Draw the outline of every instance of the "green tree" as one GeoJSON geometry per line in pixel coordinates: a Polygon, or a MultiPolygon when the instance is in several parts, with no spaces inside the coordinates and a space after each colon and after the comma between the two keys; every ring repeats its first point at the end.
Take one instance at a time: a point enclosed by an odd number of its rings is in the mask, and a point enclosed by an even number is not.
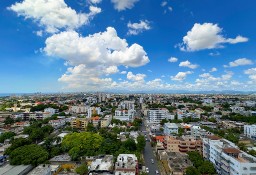
{"type": "Polygon", "coordinates": [[[204,161],[202,165],[198,168],[198,171],[202,174],[215,174],[216,172],[214,167],[212,163],[208,161],[204,161]]]}
{"type": "Polygon", "coordinates": [[[145,137],[143,135],[139,135],[137,138],[137,149],[140,153],[141,152],[144,150],[146,143],[145,137]]]}
{"type": "Polygon", "coordinates": [[[6,149],[5,153],[6,155],[10,155],[11,152],[17,148],[22,146],[31,144],[31,141],[27,139],[23,138],[16,138],[18,139],[14,139],[11,143],[11,146],[6,149]]]}
{"type": "Polygon", "coordinates": [[[184,128],[179,127],[178,130],[178,136],[182,136],[184,132],[184,128]]]}
{"type": "Polygon", "coordinates": [[[69,152],[69,154],[72,158],[73,156],[73,160],[77,159],[80,156],[92,156],[97,155],[98,152],[101,145],[104,140],[102,136],[101,136],[97,133],[86,132],[82,132],[80,133],[72,133],[65,136],[61,144],[63,150],[69,152]]]}
{"type": "Polygon", "coordinates": [[[13,165],[19,165],[23,164],[26,165],[31,164],[35,166],[39,164],[44,163],[47,159],[48,161],[48,152],[45,150],[40,146],[33,144],[29,145],[26,145],[18,148],[11,152],[10,157],[10,164],[13,165]]]}
{"type": "Polygon", "coordinates": [[[5,125],[12,124],[15,122],[14,119],[8,116],[9,117],[5,118],[5,122],[4,120],[5,125]]]}
{"type": "Polygon", "coordinates": [[[10,139],[14,136],[17,135],[13,132],[6,132],[0,135],[0,143],[3,143],[6,139],[10,139]]]}
{"type": "Polygon", "coordinates": [[[88,174],[88,166],[85,164],[80,165],[79,167],[77,167],[75,171],[77,172],[75,173],[78,173],[80,175],[84,175],[88,174]]]}
{"type": "Polygon", "coordinates": [[[89,132],[96,132],[97,130],[94,126],[92,122],[88,122],[87,128],[86,131],[89,132]]]}
{"type": "Polygon", "coordinates": [[[195,167],[191,166],[187,168],[186,169],[185,174],[188,175],[200,175],[199,171],[198,171],[195,167]]]}
{"type": "Polygon", "coordinates": [[[123,145],[127,150],[132,151],[136,151],[137,146],[136,145],[135,141],[132,139],[131,138],[127,139],[124,143],[123,141],[123,145]]]}
{"type": "Polygon", "coordinates": [[[166,123],[170,122],[166,119],[162,119],[160,123],[162,126],[166,123]]]}

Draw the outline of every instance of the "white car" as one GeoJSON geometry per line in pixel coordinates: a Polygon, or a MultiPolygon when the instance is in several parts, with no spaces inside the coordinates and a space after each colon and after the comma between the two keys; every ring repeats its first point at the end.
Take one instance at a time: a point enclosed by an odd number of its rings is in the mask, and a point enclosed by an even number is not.
{"type": "Polygon", "coordinates": [[[150,168],[146,167],[146,173],[149,173],[149,169],[150,168]]]}
{"type": "Polygon", "coordinates": [[[155,173],[158,174],[159,174],[158,170],[156,170],[155,173]]]}
{"type": "Polygon", "coordinates": [[[151,159],[151,163],[154,164],[154,161],[155,160],[151,159]]]}

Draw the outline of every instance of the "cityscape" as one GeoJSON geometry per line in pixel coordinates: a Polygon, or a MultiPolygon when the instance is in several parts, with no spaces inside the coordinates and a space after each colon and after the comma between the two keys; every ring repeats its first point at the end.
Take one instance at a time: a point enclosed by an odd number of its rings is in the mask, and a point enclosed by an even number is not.
{"type": "Polygon", "coordinates": [[[47,0],[3,0],[0,4],[0,130],[0,175],[256,175],[256,43],[255,38],[256,2],[252,0],[221,0],[47,0]]]}

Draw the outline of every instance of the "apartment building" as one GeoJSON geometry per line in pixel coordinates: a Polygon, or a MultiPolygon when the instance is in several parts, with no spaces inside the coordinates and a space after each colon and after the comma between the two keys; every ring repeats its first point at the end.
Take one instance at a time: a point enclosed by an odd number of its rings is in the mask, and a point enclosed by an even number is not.
{"type": "Polygon", "coordinates": [[[240,150],[239,149],[235,144],[225,139],[222,139],[218,137],[214,136],[207,136],[209,137],[203,139],[203,156],[214,164],[216,170],[218,174],[223,175],[255,175],[256,173],[256,158],[240,150]]]}
{"type": "Polygon", "coordinates": [[[79,114],[82,113],[86,113],[89,107],[88,106],[84,106],[80,105],[82,106],[71,106],[70,108],[70,112],[79,114]]]}
{"type": "Polygon", "coordinates": [[[138,160],[135,154],[119,154],[117,158],[117,162],[115,164],[115,175],[137,175],[138,173],[138,160]]]}
{"type": "Polygon", "coordinates": [[[189,151],[197,151],[201,153],[202,151],[202,141],[199,139],[194,139],[193,137],[187,136],[178,137],[174,136],[166,136],[165,138],[164,147],[166,148],[167,152],[174,152],[185,153],[189,151]]]}
{"type": "Polygon", "coordinates": [[[204,129],[203,129],[199,126],[194,125],[194,126],[191,127],[191,136],[198,139],[200,138],[201,139],[205,137],[210,134],[209,132],[204,129]]]}
{"type": "Polygon", "coordinates": [[[134,110],[135,108],[135,101],[124,101],[120,102],[120,104],[118,105],[118,109],[122,109],[131,110],[129,109],[134,110]]]}
{"type": "Polygon", "coordinates": [[[112,116],[111,115],[107,115],[103,118],[102,118],[100,122],[101,122],[100,126],[101,124],[101,128],[108,127],[110,124],[112,120],[112,116]]]}
{"type": "Polygon", "coordinates": [[[71,122],[70,123],[72,128],[82,129],[85,130],[88,124],[89,120],[86,118],[78,118],[71,120],[71,122]]]}
{"type": "Polygon", "coordinates": [[[178,134],[178,128],[179,128],[177,124],[173,123],[165,123],[164,126],[164,134],[167,135],[173,135],[178,134]]]}
{"type": "Polygon", "coordinates": [[[60,119],[56,120],[51,120],[50,119],[49,124],[56,129],[61,127],[65,125],[66,123],[67,122],[63,119],[60,119]]]}
{"type": "Polygon", "coordinates": [[[134,119],[135,111],[131,109],[127,110],[120,109],[116,109],[115,112],[114,118],[122,121],[133,121],[134,119]]]}
{"type": "Polygon", "coordinates": [[[244,125],[244,135],[245,135],[250,138],[255,139],[256,139],[256,125],[255,124],[253,125],[244,125]]]}
{"type": "Polygon", "coordinates": [[[157,124],[158,124],[164,119],[174,119],[174,115],[171,115],[168,110],[169,109],[163,108],[159,108],[157,109],[151,109],[147,111],[148,123],[157,124]]]}
{"type": "Polygon", "coordinates": [[[87,114],[88,118],[90,118],[94,115],[100,115],[101,113],[101,108],[99,107],[91,107],[89,108],[88,108],[87,112],[88,116],[87,114]]]}
{"type": "Polygon", "coordinates": [[[48,112],[52,115],[56,113],[58,111],[56,109],[52,108],[46,108],[45,107],[44,112],[48,112]]]}

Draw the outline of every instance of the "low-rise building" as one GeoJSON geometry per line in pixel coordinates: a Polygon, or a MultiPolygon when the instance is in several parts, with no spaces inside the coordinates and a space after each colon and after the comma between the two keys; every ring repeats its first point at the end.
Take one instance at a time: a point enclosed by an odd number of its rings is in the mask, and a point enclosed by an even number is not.
{"type": "Polygon", "coordinates": [[[111,155],[105,155],[104,157],[96,159],[91,162],[89,173],[91,175],[98,174],[96,175],[100,174],[113,173],[114,167],[113,156],[111,155]]]}
{"type": "Polygon", "coordinates": [[[59,119],[57,120],[50,120],[49,123],[52,127],[56,129],[64,126],[66,122],[65,121],[64,119],[59,119]]]}
{"type": "Polygon", "coordinates": [[[187,136],[178,137],[174,136],[166,136],[165,139],[165,147],[168,153],[169,152],[176,152],[185,153],[189,151],[195,151],[202,152],[202,143],[201,139],[194,139],[193,137],[187,136]]]}
{"type": "Polygon", "coordinates": [[[48,112],[52,115],[56,113],[56,109],[52,108],[46,108],[45,107],[44,112],[48,112]]]}
{"type": "Polygon", "coordinates": [[[117,158],[117,162],[115,164],[115,175],[137,175],[138,173],[138,160],[135,154],[119,154],[117,158]]]}
{"type": "Polygon", "coordinates": [[[70,123],[72,128],[83,129],[84,131],[87,127],[89,120],[86,118],[78,118],[71,120],[71,122],[70,123]]]}
{"type": "Polygon", "coordinates": [[[101,119],[100,124],[101,122],[100,126],[101,124],[101,128],[108,127],[110,124],[112,120],[112,116],[110,115],[106,115],[105,117],[101,119]]]}
{"type": "Polygon", "coordinates": [[[173,123],[165,123],[164,126],[164,134],[167,135],[173,135],[178,134],[178,128],[179,128],[177,124],[173,123]]]}
{"type": "Polygon", "coordinates": [[[51,170],[51,169],[50,165],[40,165],[36,167],[32,170],[32,171],[27,174],[29,175],[52,175],[51,170]]]}

